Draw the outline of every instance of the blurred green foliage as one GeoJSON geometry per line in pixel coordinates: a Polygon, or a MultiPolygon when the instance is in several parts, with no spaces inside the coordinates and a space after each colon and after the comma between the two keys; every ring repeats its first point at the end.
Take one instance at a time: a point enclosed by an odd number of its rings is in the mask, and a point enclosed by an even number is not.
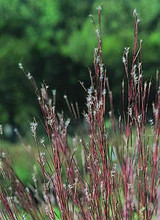
{"type": "Polygon", "coordinates": [[[38,156],[36,149],[32,148],[32,150],[29,146],[25,146],[25,147],[20,143],[15,144],[3,141],[0,141],[0,150],[4,151],[7,155],[7,156],[9,155],[13,168],[21,181],[26,185],[24,186],[29,186],[26,184],[33,184],[32,175],[33,173],[37,175],[38,173],[39,178],[41,178],[41,174],[40,167],[37,162],[38,156]]]}
{"type": "MultiPolygon", "coordinates": [[[[96,16],[96,8],[102,1],[88,0],[74,0],[41,0],[37,1],[27,0],[0,0],[0,15],[1,13],[0,25],[0,123],[11,123],[13,127],[18,126],[25,131],[25,126],[28,126],[28,120],[32,120],[33,116],[38,117],[39,114],[35,95],[32,86],[25,79],[24,75],[18,68],[18,62],[23,63],[24,67],[33,74],[38,84],[44,80],[49,84],[50,88],[58,90],[57,103],[57,107],[59,110],[67,108],[63,98],[64,93],[68,95],[70,100],[79,102],[80,110],[84,108],[85,99],[83,90],[79,84],[79,80],[84,81],[87,86],[89,79],[87,66],[93,67],[93,52],[96,45],[96,36],[94,27],[88,15],[92,13],[96,16]]],[[[147,79],[151,78],[159,66],[159,61],[160,43],[159,39],[160,33],[160,2],[157,0],[141,0],[137,1],[133,0],[108,0],[103,2],[102,9],[102,28],[103,50],[104,62],[107,68],[107,73],[110,81],[116,107],[120,107],[120,89],[121,81],[124,77],[124,73],[122,61],[122,56],[124,47],[130,47],[132,50],[133,40],[133,19],[132,14],[135,7],[138,10],[140,19],[140,36],[143,40],[143,55],[144,73],[147,79]]]]}

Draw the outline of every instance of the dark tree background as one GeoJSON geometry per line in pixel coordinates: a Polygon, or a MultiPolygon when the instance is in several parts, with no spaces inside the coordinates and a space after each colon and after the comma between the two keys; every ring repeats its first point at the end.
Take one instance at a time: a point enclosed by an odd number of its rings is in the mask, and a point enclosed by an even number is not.
{"type": "MultiPolygon", "coordinates": [[[[27,80],[22,72],[18,67],[18,63],[23,63],[24,67],[34,76],[39,85],[44,79],[51,89],[57,89],[57,107],[60,112],[63,109],[67,111],[63,96],[66,93],[72,102],[78,101],[81,112],[84,107],[85,101],[84,96],[84,92],[79,83],[79,79],[88,85],[89,80],[88,71],[88,67],[92,68],[93,64],[93,52],[96,45],[96,37],[94,28],[88,15],[92,12],[96,16],[96,8],[102,1],[88,0],[44,0],[35,1],[31,0],[0,0],[0,104],[0,124],[4,124],[8,123],[14,127],[20,127],[23,131],[28,125],[28,121],[34,117],[39,115],[39,110],[33,88],[27,80]]],[[[107,68],[107,73],[110,81],[113,94],[117,109],[120,108],[120,90],[121,82],[124,77],[124,73],[122,61],[122,56],[124,47],[130,47],[130,51],[132,50],[133,38],[133,19],[132,15],[134,8],[137,8],[141,22],[139,30],[140,36],[143,40],[143,58],[144,74],[147,80],[155,78],[155,72],[159,68],[160,40],[160,1],[156,0],[142,0],[138,1],[132,0],[106,0],[102,6],[102,27],[103,49],[104,62],[107,68]]],[[[154,93],[154,88],[152,94],[154,93]]]]}

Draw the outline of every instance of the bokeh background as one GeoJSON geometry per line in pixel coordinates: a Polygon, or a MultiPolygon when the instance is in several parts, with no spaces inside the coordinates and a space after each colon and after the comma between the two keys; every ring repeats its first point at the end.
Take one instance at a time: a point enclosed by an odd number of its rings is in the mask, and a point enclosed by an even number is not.
{"type": "MultiPolygon", "coordinates": [[[[78,101],[81,113],[85,107],[84,91],[79,82],[83,81],[87,87],[89,83],[88,67],[93,68],[93,52],[96,45],[96,37],[95,30],[88,14],[93,14],[96,21],[96,8],[102,2],[102,28],[103,50],[104,63],[107,68],[107,72],[114,98],[114,103],[117,110],[120,109],[121,101],[121,82],[125,76],[122,61],[122,56],[124,47],[129,47],[132,52],[133,38],[133,11],[136,7],[141,21],[139,25],[139,37],[143,39],[143,67],[146,80],[155,80],[155,72],[160,66],[160,0],[138,0],[106,0],[102,1],[92,0],[14,0],[0,0],[0,123],[5,128],[6,136],[10,141],[15,141],[14,133],[12,132],[15,127],[25,136],[29,128],[29,121],[33,121],[33,117],[40,117],[40,113],[36,97],[35,92],[30,83],[25,77],[23,73],[18,67],[18,63],[22,63],[25,69],[33,75],[39,86],[44,80],[51,90],[56,88],[57,92],[57,107],[58,111],[64,110],[68,115],[66,104],[62,96],[66,93],[72,103],[78,101]]],[[[151,95],[151,99],[154,94],[154,82],[151,95]]]]}

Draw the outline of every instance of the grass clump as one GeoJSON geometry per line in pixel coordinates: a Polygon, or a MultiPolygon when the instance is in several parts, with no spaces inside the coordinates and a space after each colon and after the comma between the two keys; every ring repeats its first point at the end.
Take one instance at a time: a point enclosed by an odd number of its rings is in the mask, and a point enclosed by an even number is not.
{"type": "MultiPolygon", "coordinates": [[[[84,88],[86,92],[86,112],[83,114],[87,125],[87,135],[81,128],[79,133],[73,138],[72,143],[68,139],[68,128],[70,121],[69,119],[65,120],[63,114],[56,113],[55,96],[52,100],[48,95],[48,87],[44,84],[39,91],[33,77],[27,74],[35,89],[44,119],[44,125],[49,144],[45,144],[43,139],[40,141],[36,134],[37,124],[35,120],[31,124],[31,128],[38,154],[38,162],[40,166],[43,179],[43,183],[41,189],[42,195],[40,195],[36,178],[33,178],[34,184],[31,189],[25,188],[13,168],[7,156],[1,155],[1,172],[5,182],[6,178],[8,185],[0,184],[0,196],[1,200],[0,213],[2,219],[20,219],[22,209],[30,219],[136,219],[145,219],[160,218],[160,206],[159,167],[159,147],[160,115],[160,93],[158,84],[154,103],[152,104],[153,110],[151,121],[148,122],[149,97],[151,86],[151,82],[148,83],[143,81],[142,59],[142,41],[138,41],[138,25],[139,19],[136,11],[133,12],[135,18],[133,50],[131,68],[128,60],[129,52],[129,48],[125,48],[122,61],[123,60],[125,72],[125,78],[122,82],[122,110],[117,120],[114,112],[113,99],[112,93],[109,85],[108,74],[104,66],[102,57],[101,36],[101,7],[98,7],[98,26],[92,17],[95,26],[98,43],[94,53],[94,73],[90,72],[91,85],[89,89],[84,88]],[[106,108],[109,109],[109,118],[107,121],[110,131],[106,127],[106,108]],[[9,192],[7,186],[10,186],[10,197],[8,198],[9,192]],[[44,148],[39,148],[40,143],[44,148]],[[15,202],[13,198],[17,198],[15,202]]],[[[70,110],[78,121],[79,113],[77,106],[70,105],[66,96],[65,99],[70,110]]],[[[20,64],[20,68],[25,72],[24,68],[20,64]]]]}

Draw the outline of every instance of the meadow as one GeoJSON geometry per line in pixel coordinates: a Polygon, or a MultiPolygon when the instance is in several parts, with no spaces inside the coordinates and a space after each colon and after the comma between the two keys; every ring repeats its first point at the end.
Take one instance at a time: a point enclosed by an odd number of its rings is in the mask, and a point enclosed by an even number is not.
{"type": "Polygon", "coordinates": [[[124,66],[124,75],[121,84],[121,99],[122,107],[119,111],[119,115],[115,114],[114,104],[114,98],[109,84],[109,80],[112,75],[108,73],[103,62],[103,55],[101,33],[101,5],[98,8],[98,24],[91,15],[97,38],[97,46],[94,51],[94,71],[89,70],[90,83],[90,87],[86,88],[82,81],[81,84],[86,93],[86,110],[82,113],[79,112],[78,103],[70,104],[68,96],[64,95],[64,100],[70,111],[71,118],[66,118],[65,112],[59,113],[56,110],[56,102],[55,91],[49,96],[49,87],[45,84],[39,89],[32,75],[26,71],[20,62],[19,67],[24,73],[33,86],[42,112],[43,120],[38,122],[36,118],[30,123],[31,133],[33,141],[30,145],[21,140],[21,143],[14,147],[2,142],[0,161],[1,180],[0,185],[0,219],[54,219],[73,220],[77,219],[82,220],[124,219],[128,220],[133,219],[160,219],[160,197],[159,174],[159,143],[160,121],[160,90],[158,72],[156,74],[156,92],[154,102],[150,103],[150,94],[152,87],[152,81],[145,82],[143,74],[142,51],[142,42],[138,37],[138,27],[139,19],[136,10],[133,12],[134,18],[134,26],[133,49],[131,53],[129,48],[125,48],[122,59],[124,66]],[[75,134],[71,136],[68,131],[71,122],[76,124],[75,134]],[[44,128],[44,137],[39,137],[37,130],[40,125],[44,128]],[[81,122],[81,115],[83,115],[86,127],[81,122]],[[132,56],[131,63],[128,59],[132,56]]]}

